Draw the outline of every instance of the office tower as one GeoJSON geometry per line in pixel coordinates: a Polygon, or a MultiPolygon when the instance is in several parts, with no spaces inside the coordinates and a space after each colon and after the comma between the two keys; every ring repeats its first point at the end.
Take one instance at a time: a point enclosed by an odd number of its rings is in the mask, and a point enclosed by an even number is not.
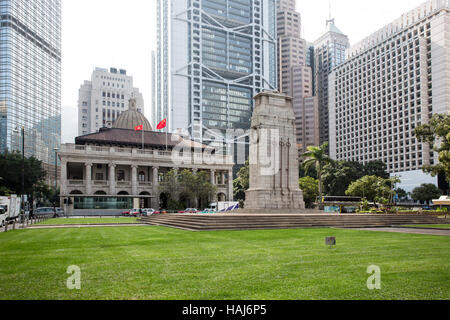
{"type": "Polygon", "coordinates": [[[104,127],[110,127],[115,121],[121,113],[128,110],[128,102],[133,96],[136,100],[138,111],[144,113],[144,104],[143,97],[138,88],[133,88],[133,78],[127,75],[127,71],[122,69],[110,68],[110,70],[100,68],[96,68],[93,73],[90,81],[85,81],[79,90],[78,110],[79,112],[79,135],[85,135],[97,132],[104,127]]]}
{"type": "Polygon", "coordinates": [[[279,88],[281,92],[293,98],[293,105],[296,122],[297,144],[300,153],[304,153],[308,146],[319,145],[318,111],[318,101],[316,97],[313,97],[313,82],[312,69],[308,64],[307,59],[309,48],[305,40],[301,38],[301,14],[295,11],[295,0],[277,0],[277,26],[278,48],[278,60],[279,88]]]}
{"type": "Polygon", "coordinates": [[[328,103],[329,105],[328,79],[329,75],[333,69],[345,61],[345,57],[346,51],[350,45],[348,37],[344,34],[336,27],[334,19],[329,18],[326,23],[326,30],[322,36],[314,43],[315,55],[315,95],[317,96],[319,105],[319,122],[320,142],[321,146],[324,142],[329,142],[330,137],[329,124],[329,114],[328,103]]]}
{"type": "Polygon", "coordinates": [[[314,44],[308,42],[307,45],[306,61],[306,65],[310,67],[312,71],[312,92],[315,97],[316,95],[316,91],[315,84],[316,86],[315,72],[316,74],[315,65],[315,53],[314,44]]]}
{"type": "Polygon", "coordinates": [[[339,160],[352,160],[364,163],[376,160],[380,160],[386,163],[391,174],[410,172],[418,175],[410,180],[416,182],[424,181],[419,178],[422,166],[437,163],[437,155],[432,152],[427,144],[419,143],[414,134],[414,129],[421,124],[427,123],[434,113],[448,114],[450,110],[450,1],[433,0],[425,3],[374,33],[348,51],[348,60],[334,70],[330,78],[330,151],[333,158],[339,160]]]}
{"type": "MultiPolygon", "coordinates": [[[[253,97],[262,90],[277,90],[276,45],[276,11],[275,0],[230,0],[226,1],[206,0],[194,0],[190,1],[174,0],[170,2],[170,9],[168,0],[157,0],[158,25],[157,74],[157,84],[156,121],[168,118],[169,131],[186,130],[192,138],[206,142],[214,139],[211,135],[227,137],[227,132],[232,135],[243,135],[250,127],[253,105],[253,97]],[[209,133],[205,136],[206,129],[214,129],[214,134],[209,133]]],[[[239,165],[246,159],[236,159],[239,165]]]]}
{"type": "Polygon", "coordinates": [[[43,162],[48,175],[48,184],[53,185],[54,178],[55,149],[60,148],[61,140],[61,0],[0,0],[0,6],[1,20],[0,31],[2,35],[0,42],[0,152],[11,151],[20,151],[24,148],[26,157],[34,156],[43,162]],[[22,126],[24,130],[25,144],[22,147],[22,126]]]}
{"type": "Polygon", "coordinates": [[[157,117],[156,112],[157,112],[156,107],[157,93],[156,95],[157,90],[156,71],[156,55],[155,51],[152,51],[152,71],[151,69],[152,77],[151,87],[152,97],[152,105],[151,109],[152,115],[150,121],[153,125],[154,129],[157,126],[154,126],[157,121],[157,117]]]}

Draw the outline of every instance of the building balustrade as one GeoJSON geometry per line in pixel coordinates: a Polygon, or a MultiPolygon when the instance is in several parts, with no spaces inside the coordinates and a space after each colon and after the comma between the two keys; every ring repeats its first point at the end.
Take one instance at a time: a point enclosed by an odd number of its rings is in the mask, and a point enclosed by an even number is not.
{"type": "Polygon", "coordinates": [[[93,180],[93,185],[98,186],[107,186],[109,185],[109,181],[105,180],[95,180],[94,182],[93,180]]]}
{"type": "MultiPolygon", "coordinates": [[[[122,157],[126,154],[139,159],[156,160],[166,159],[172,162],[172,151],[146,150],[126,148],[108,147],[86,146],[71,144],[62,145],[61,153],[64,153],[78,155],[84,155],[88,157],[92,152],[98,155],[104,155],[110,157],[122,157]]],[[[229,155],[216,155],[197,153],[192,152],[189,158],[185,155],[179,160],[186,162],[190,157],[192,164],[198,164],[202,162],[202,158],[205,162],[222,164],[233,163],[233,157],[229,155]]]]}
{"type": "Polygon", "coordinates": [[[68,184],[71,186],[83,186],[85,183],[85,181],[83,180],[68,180],[68,184]]]}

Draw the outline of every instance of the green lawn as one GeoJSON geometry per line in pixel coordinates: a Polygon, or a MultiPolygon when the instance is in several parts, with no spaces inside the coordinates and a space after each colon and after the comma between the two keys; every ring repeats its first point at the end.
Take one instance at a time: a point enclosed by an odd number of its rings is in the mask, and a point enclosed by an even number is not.
{"type": "Polygon", "coordinates": [[[63,225],[77,225],[100,224],[135,224],[139,223],[136,218],[72,218],[59,218],[55,219],[50,219],[36,225],[54,225],[58,226],[63,225]]]}
{"type": "Polygon", "coordinates": [[[443,224],[441,225],[406,225],[402,227],[406,227],[421,228],[426,228],[435,229],[433,228],[442,229],[450,229],[450,224],[443,224]]]}
{"type": "Polygon", "coordinates": [[[0,234],[0,299],[177,299],[181,300],[250,299],[395,299],[450,299],[450,237],[329,229],[285,230],[219,232],[191,232],[161,227],[130,227],[121,228],[18,230],[0,234]],[[66,288],[67,268],[72,265],[80,266],[82,287],[80,291],[71,291],[66,288]],[[369,291],[366,284],[369,276],[366,272],[369,265],[378,265],[381,269],[382,290],[369,291]],[[338,245],[330,250],[325,244],[326,236],[336,236],[338,245]]]}

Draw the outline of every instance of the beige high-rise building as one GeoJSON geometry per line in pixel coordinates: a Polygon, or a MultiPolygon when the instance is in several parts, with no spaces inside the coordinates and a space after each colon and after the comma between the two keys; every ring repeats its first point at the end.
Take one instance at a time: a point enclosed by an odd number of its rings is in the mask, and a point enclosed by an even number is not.
{"type": "Polygon", "coordinates": [[[411,176],[411,181],[421,182],[422,165],[435,164],[438,160],[437,155],[430,150],[428,145],[419,142],[414,135],[414,128],[427,122],[436,113],[443,114],[450,113],[450,0],[430,0],[417,8],[404,14],[400,18],[371,35],[358,44],[348,50],[348,60],[336,68],[330,76],[329,84],[330,94],[329,100],[330,118],[330,151],[332,158],[339,160],[351,160],[365,163],[376,160],[380,160],[386,163],[390,173],[411,176]],[[417,177],[412,176],[412,172],[417,172],[417,177]]]}
{"type": "Polygon", "coordinates": [[[144,112],[144,102],[143,97],[138,88],[133,87],[133,77],[128,75],[126,70],[113,68],[108,69],[96,68],[91,77],[91,81],[86,81],[80,86],[78,104],[79,118],[78,129],[79,135],[85,135],[97,132],[102,128],[110,126],[119,117],[121,113],[127,110],[128,106],[128,102],[130,98],[136,99],[139,112],[144,112]]]}
{"type": "Polygon", "coordinates": [[[313,95],[312,69],[306,63],[307,50],[308,50],[305,40],[301,38],[301,14],[295,11],[296,0],[277,0],[277,21],[278,51],[279,91],[293,98],[293,105],[296,122],[297,142],[300,153],[306,152],[306,147],[319,144],[318,100],[313,95]]]}

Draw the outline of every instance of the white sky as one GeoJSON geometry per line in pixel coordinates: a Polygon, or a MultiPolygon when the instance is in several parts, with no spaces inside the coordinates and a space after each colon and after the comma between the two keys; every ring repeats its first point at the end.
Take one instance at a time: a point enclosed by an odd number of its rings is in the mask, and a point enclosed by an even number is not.
{"type": "MultiPolygon", "coordinates": [[[[150,119],[151,107],[151,51],[156,49],[156,0],[63,0],[62,31],[63,60],[62,69],[63,143],[72,143],[78,129],[77,116],[78,89],[84,80],[89,80],[95,67],[114,67],[126,69],[129,75],[134,76],[134,85],[144,94],[145,114],[150,119]]],[[[320,36],[325,28],[325,22],[329,15],[329,4],[337,27],[349,37],[352,45],[399,17],[404,13],[420,5],[424,0],[297,0],[297,9],[302,15],[303,37],[308,41],[312,42],[320,36]]]]}

